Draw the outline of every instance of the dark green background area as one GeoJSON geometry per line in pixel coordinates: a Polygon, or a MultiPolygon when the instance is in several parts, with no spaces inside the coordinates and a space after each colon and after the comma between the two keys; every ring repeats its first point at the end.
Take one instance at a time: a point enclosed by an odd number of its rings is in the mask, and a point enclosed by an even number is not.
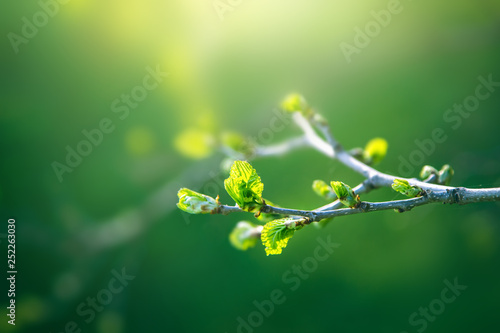
{"type": "MultiPolygon", "coordinates": [[[[409,176],[416,177],[421,166],[451,164],[455,170],[454,186],[500,187],[500,86],[455,129],[443,117],[447,110],[475,93],[479,75],[500,82],[500,6],[498,0],[439,3],[429,0],[401,1],[402,11],[347,63],[339,44],[354,44],[355,30],[373,21],[372,11],[386,10],[389,1],[243,1],[220,20],[212,1],[69,0],[16,54],[7,34],[22,34],[23,16],[30,20],[41,8],[37,1],[2,1],[1,24],[0,195],[1,277],[5,282],[7,218],[16,218],[16,327],[7,324],[7,283],[0,284],[0,331],[5,332],[60,332],[73,320],[83,332],[236,332],[239,318],[255,318],[256,303],[269,300],[273,290],[282,290],[284,298],[253,332],[417,332],[424,324],[410,325],[409,316],[439,299],[448,279],[468,287],[427,326],[425,332],[491,332],[497,327],[500,292],[500,239],[498,202],[461,206],[428,205],[400,215],[391,211],[337,218],[322,231],[311,226],[297,232],[282,255],[266,257],[262,244],[244,253],[232,248],[227,237],[236,223],[250,215],[189,216],[175,208],[177,190],[184,186],[208,192],[219,192],[224,202],[231,203],[223,188],[224,173],[219,170],[220,153],[203,160],[189,160],[174,148],[175,138],[186,128],[196,127],[214,131],[234,130],[255,138],[270,124],[279,101],[290,91],[299,91],[330,121],[336,137],[347,148],[363,146],[373,137],[384,137],[389,143],[389,153],[378,169],[397,174],[401,161],[420,150],[414,140],[426,141],[437,127],[443,129],[447,139],[435,147],[409,176]],[[55,161],[65,163],[67,145],[74,149],[84,137],[81,131],[96,129],[103,118],[110,118],[115,127],[60,183],[51,165],[55,161]],[[148,66],[170,73],[123,121],[111,108],[111,103],[142,83],[148,66]],[[105,295],[115,274],[123,269],[134,278],[86,323],[90,315],[79,316],[76,309],[93,297],[105,295]],[[312,261],[320,237],[340,244],[331,255],[300,280],[292,268],[312,261]]],[[[361,179],[359,175],[313,150],[303,149],[279,158],[274,157],[252,161],[265,185],[264,196],[286,207],[312,209],[326,203],[310,190],[313,179],[340,180],[355,186],[361,179]]],[[[364,200],[390,200],[398,197],[388,188],[363,196],[364,200]]],[[[300,133],[292,124],[273,135],[274,143],[300,133]]]]}

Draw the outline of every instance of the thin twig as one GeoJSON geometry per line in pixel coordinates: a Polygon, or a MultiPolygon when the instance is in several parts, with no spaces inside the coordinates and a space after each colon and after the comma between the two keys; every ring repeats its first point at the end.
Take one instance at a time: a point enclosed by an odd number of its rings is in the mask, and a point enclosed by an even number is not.
{"type": "Polygon", "coordinates": [[[298,137],[287,140],[281,143],[270,146],[259,146],[256,148],[255,157],[279,156],[287,153],[297,148],[303,147],[308,145],[307,136],[303,135],[298,137]]]}
{"type": "MultiPolygon", "coordinates": [[[[415,207],[431,203],[438,203],[459,204],[463,205],[472,203],[488,201],[500,201],[500,188],[480,189],[452,188],[454,189],[443,193],[426,192],[423,196],[407,199],[382,202],[368,202],[364,201],[354,208],[346,208],[332,209],[342,204],[338,201],[326,206],[313,210],[302,210],[277,207],[266,205],[262,207],[261,212],[282,215],[307,217],[309,222],[316,222],[324,219],[343,216],[371,212],[387,210],[393,209],[399,212],[409,211],[415,207]]],[[[225,215],[235,212],[243,212],[238,206],[228,206],[222,205],[220,208],[220,213],[225,215]]]]}
{"type": "MultiPolygon", "coordinates": [[[[425,190],[431,190],[444,192],[454,188],[447,186],[427,183],[413,178],[398,177],[383,173],[369,166],[355,158],[342,148],[342,147],[335,139],[331,133],[328,125],[324,124],[318,124],[317,127],[327,139],[334,148],[334,153],[329,156],[338,160],[351,169],[359,173],[369,180],[369,181],[373,187],[390,187],[393,183],[395,179],[406,179],[412,186],[417,186],[425,190]]],[[[301,129],[305,132],[306,136],[311,136],[308,141],[311,145],[319,151],[324,153],[324,144],[328,144],[323,139],[319,137],[312,127],[310,122],[300,113],[295,113],[293,119],[301,129]]]]}

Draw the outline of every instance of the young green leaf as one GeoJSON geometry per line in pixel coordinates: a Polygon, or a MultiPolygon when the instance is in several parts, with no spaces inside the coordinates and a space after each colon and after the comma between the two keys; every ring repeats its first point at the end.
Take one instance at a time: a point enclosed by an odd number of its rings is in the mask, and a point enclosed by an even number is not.
{"type": "Polygon", "coordinates": [[[342,182],[335,181],[331,181],[331,185],[334,191],[340,202],[344,204],[346,206],[352,208],[357,207],[361,202],[359,196],[355,194],[351,187],[347,185],[342,182]]]}
{"type": "MultiPolygon", "coordinates": [[[[297,93],[293,93],[288,95],[287,95],[281,104],[281,107],[284,111],[292,113],[295,112],[300,112],[304,116],[309,118],[315,114],[303,96],[297,93]]],[[[318,121],[320,120],[315,120],[318,121]]]]}
{"type": "Polygon", "coordinates": [[[177,203],[177,207],[186,212],[192,214],[207,214],[212,213],[220,206],[214,198],[207,196],[185,188],[181,188],[178,192],[179,202],[177,203]]]}
{"type": "Polygon", "coordinates": [[[411,186],[407,180],[399,179],[395,179],[392,185],[392,188],[396,191],[406,196],[411,197],[416,197],[421,195],[422,193],[422,189],[416,186],[411,186]]]}
{"type": "Polygon", "coordinates": [[[312,187],[315,193],[319,196],[329,200],[337,198],[332,188],[325,183],[324,181],[320,180],[315,180],[313,183],[312,187]]]}
{"type": "Polygon", "coordinates": [[[284,99],[281,104],[281,106],[284,111],[293,112],[302,112],[308,109],[308,105],[304,97],[301,95],[297,93],[293,93],[288,95],[284,98],[284,99]]]}
{"type": "Polygon", "coordinates": [[[246,221],[240,221],[235,227],[232,231],[229,236],[230,243],[237,249],[245,251],[249,248],[253,247],[257,244],[258,237],[255,232],[258,226],[246,221]]]}
{"type": "Polygon", "coordinates": [[[289,240],[293,236],[295,231],[300,229],[304,225],[302,225],[295,220],[290,218],[286,218],[268,222],[263,228],[261,234],[261,238],[262,242],[265,247],[266,255],[276,255],[282,253],[282,249],[286,247],[289,240]]]}
{"type": "Polygon", "coordinates": [[[449,185],[454,174],[454,170],[453,169],[450,165],[446,164],[441,169],[438,174],[438,181],[440,184],[449,185]]]}
{"type": "Polygon", "coordinates": [[[363,155],[364,160],[369,164],[376,164],[383,160],[386,155],[388,147],[388,144],[386,140],[381,138],[374,138],[368,142],[364,150],[363,155]]]}
{"type": "Polygon", "coordinates": [[[311,223],[318,229],[322,229],[326,227],[333,219],[334,218],[327,218],[314,223],[311,223]]]}
{"type": "Polygon", "coordinates": [[[248,162],[242,161],[235,161],[232,166],[230,172],[230,176],[224,183],[226,191],[233,199],[242,210],[250,212],[256,212],[263,204],[262,194],[264,186],[256,171],[248,162]]]}

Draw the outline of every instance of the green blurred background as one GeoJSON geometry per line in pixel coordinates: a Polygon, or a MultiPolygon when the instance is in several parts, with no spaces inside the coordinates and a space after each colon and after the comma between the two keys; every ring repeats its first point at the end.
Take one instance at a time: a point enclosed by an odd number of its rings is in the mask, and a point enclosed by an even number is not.
{"type": "MultiPolygon", "coordinates": [[[[237,222],[249,216],[189,216],[175,208],[177,190],[182,186],[219,193],[225,202],[230,202],[221,185],[226,175],[218,168],[223,155],[216,153],[203,160],[188,159],[175,148],[176,136],[190,128],[216,133],[231,129],[256,138],[268,126],[283,95],[298,90],[330,121],[336,136],[347,148],[361,146],[377,135],[389,140],[389,153],[378,169],[397,174],[401,159],[418,149],[414,141],[428,139],[435,128],[442,128],[448,139],[425,157],[424,163],[438,167],[449,162],[457,174],[452,184],[473,187],[500,187],[499,88],[454,130],[443,118],[446,110],[475,92],[479,75],[500,82],[500,2],[492,0],[439,3],[429,0],[401,1],[401,11],[348,63],[340,47],[342,42],[353,44],[356,32],[374,20],[371,11],[387,10],[389,1],[266,1],[260,0],[218,1],[227,7],[221,17],[211,0],[108,0],[74,0],[58,5],[58,12],[44,20],[39,1],[2,1],[2,8],[0,147],[1,253],[6,253],[7,218],[16,218],[17,308],[16,327],[6,323],[7,283],[2,284],[0,331],[5,332],[201,332],[237,332],[240,318],[256,322],[258,327],[240,328],[240,332],[424,332],[423,324],[411,325],[408,317],[440,297],[446,278],[469,287],[424,328],[428,332],[489,332],[499,325],[500,273],[499,203],[487,203],[465,206],[429,205],[401,215],[390,211],[339,218],[322,230],[309,227],[297,234],[280,256],[266,257],[262,245],[243,253],[231,247],[227,236],[237,222]],[[66,163],[67,146],[74,148],[107,117],[115,128],[59,182],[52,162],[66,163]],[[341,245],[292,291],[282,275],[313,255],[319,235],[341,245]],[[111,103],[143,83],[148,67],[168,72],[168,76],[125,116],[112,111],[111,103]],[[260,322],[254,302],[268,300],[273,289],[283,290],[286,300],[260,322]],[[35,35],[13,48],[11,32],[21,37],[24,24],[35,19],[40,24],[35,35]],[[109,293],[109,283],[123,269],[134,278],[117,294],[109,293]],[[94,318],[76,311],[96,295],[106,302],[97,305],[94,318]]],[[[354,185],[362,180],[357,174],[311,150],[303,149],[279,158],[273,157],[252,162],[265,182],[265,197],[287,207],[310,209],[326,204],[310,190],[313,179],[338,180],[354,185]]],[[[364,200],[390,200],[396,196],[388,189],[364,196],[364,200]]],[[[273,134],[273,143],[300,132],[293,125],[273,134]]],[[[6,275],[6,256],[2,256],[2,277],[6,275]]],[[[417,176],[421,163],[410,176],[417,176]]]]}

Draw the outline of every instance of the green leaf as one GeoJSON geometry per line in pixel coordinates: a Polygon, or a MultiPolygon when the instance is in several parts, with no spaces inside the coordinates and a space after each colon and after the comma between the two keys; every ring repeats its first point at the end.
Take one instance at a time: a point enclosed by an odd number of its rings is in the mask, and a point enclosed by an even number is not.
{"type": "Polygon", "coordinates": [[[454,174],[454,171],[450,165],[446,164],[441,169],[438,174],[438,181],[440,184],[449,185],[454,174]]]}
{"type": "Polygon", "coordinates": [[[303,96],[297,93],[293,93],[288,95],[287,95],[281,104],[281,107],[284,111],[292,113],[295,112],[300,112],[307,117],[311,117],[314,113],[303,96]]]}
{"type": "Polygon", "coordinates": [[[382,138],[374,138],[368,142],[364,150],[363,155],[364,160],[369,164],[376,164],[383,160],[386,155],[388,147],[388,144],[386,140],[382,138]]]}
{"type": "Polygon", "coordinates": [[[438,173],[438,172],[434,167],[427,165],[425,165],[421,170],[420,174],[420,178],[425,180],[426,179],[432,175],[434,174],[437,175],[438,173]]]}
{"type": "Polygon", "coordinates": [[[392,188],[396,191],[406,196],[411,197],[416,197],[421,195],[423,191],[420,187],[410,185],[408,181],[407,180],[399,179],[395,179],[392,185],[392,188]]]}
{"type": "Polygon", "coordinates": [[[284,111],[293,112],[299,112],[303,111],[308,108],[307,102],[303,96],[297,93],[293,93],[288,95],[284,98],[284,99],[281,104],[281,106],[284,111]]]}
{"type": "Polygon", "coordinates": [[[332,188],[325,183],[324,181],[320,180],[315,180],[313,183],[312,187],[315,193],[319,196],[328,199],[334,199],[337,197],[336,196],[332,188]]]}
{"type": "Polygon", "coordinates": [[[340,202],[344,204],[346,206],[352,208],[357,207],[361,202],[359,196],[355,194],[351,187],[347,185],[342,182],[335,181],[331,181],[331,185],[340,202]]]}
{"type": "Polygon", "coordinates": [[[265,247],[266,255],[276,255],[282,253],[282,249],[286,247],[289,239],[293,237],[295,231],[303,227],[304,226],[298,223],[301,220],[295,220],[290,218],[286,218],[268,222],[263,228],[261,234],[261,238],[262,242],[265,247]]]}
{"type": "Polygon", "coordinates": [[[179,202],[177,203],[177,207],[186,212],[192,214],[209,214],[214,212],[214,210],[218,209],[219,205],[215,199],[211,197],[201,194],[186,188],[181,188],[178,192],[179,202]]]}
{"type": "Polygon", "coordinates": [[[235,227],[232,231],[229,236],[230,243],[237,249],[245,251],[247,249],[255,246],[259,237],[255,235],[256,228],[259,227],[247,221],[240,221],[235,227]]]}
{"type": "Polygon", "coordinates": [[[230,172],[230,177],[224,181],[225,188],[227,192],[241,209],[249,212],[253,212],[259,209],[263,203],[262,194],[264,186],[256,171],[248,162],[242,161],[235,161],[232,166],[230,172]]]}

